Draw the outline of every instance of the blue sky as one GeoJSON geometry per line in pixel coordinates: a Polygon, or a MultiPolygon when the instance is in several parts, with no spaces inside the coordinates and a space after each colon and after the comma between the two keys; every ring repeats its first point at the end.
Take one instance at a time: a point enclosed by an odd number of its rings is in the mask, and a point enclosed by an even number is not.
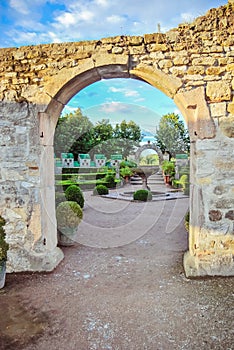
{"type": "MultiPolygon", "coordinates": [[[[190,22],[197,17],[204,14],[211,8],[227,4],[227,0],[114,0],[0,0],[0,47],[15,47],[48,43],[100,39],[104,37],[119,35],[141,35],[147,33],[158,32],[159,25],[161,32],[165,32],[185,22],[190,22]]],[[[146,131],[153,133],[162,115],[174,112],[180,114],[173,101],[156,89],[145,83],[130,79],[112,79],[95,83],[84,89],[71,100],[66,107],[65,112],[72,111],[78,107],[94,122],[104,118],[110,119],[113,124],[123,119],[136,121],[146,131]]]]}

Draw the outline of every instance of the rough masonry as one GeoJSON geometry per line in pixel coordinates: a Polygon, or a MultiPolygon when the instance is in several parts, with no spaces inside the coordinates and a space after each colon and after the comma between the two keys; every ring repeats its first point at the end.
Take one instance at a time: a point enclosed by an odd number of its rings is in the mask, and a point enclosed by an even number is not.
{"type": "Polygon", "coordinates": [[[189,251],[185,254],[184,263],[186,276],[221,275],[234,275],[234,189],[233,185],[234,165],[234,99],[233,95],[234,83],[234,1],[230,0],[226,5],[216,9],[212,9],[205,15],[198,18],[192,23],[185,23],[165,33],[146,34],[142,36],[117,36],[94,41],[76,42],[0,49],[0,145],[1,162],[0,173],[0,213],[7,221],[5,229],[10,247],[8,254],[8,272],[31,270],[31,271],[52,270],[63,257],[61,250],[57,247],[57,235],[54,198],[54,183],[53,136],[58,118],[66,103],[83,88],[99,80],[118,77],[140,79],[159,89],[175,101],[188,126],[191,140],[191,181],[189,251]]]}

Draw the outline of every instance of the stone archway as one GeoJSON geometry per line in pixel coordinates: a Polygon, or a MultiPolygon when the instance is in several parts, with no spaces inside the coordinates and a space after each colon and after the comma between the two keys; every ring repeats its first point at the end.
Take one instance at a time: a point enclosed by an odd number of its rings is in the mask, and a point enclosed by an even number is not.
{"type": "Polygon", "coordinates": [[[37,270],[52,270],[62,258],[62,253],[57,247],[57,240],[54,201],[53,136],[58,118],[65,104],[83,88],[98,80],[119,77],[141,79],[159,89],[174,100],[187,122],[191,143],[191,182],[189,252],[185,254],[184,264],[186,276],[219,275],[234,275],[233,205],[234,201],[232,188],[234,136],[233,69],[234,59],[232,54],[233,28],[234,24],[233,1],[226,5],[210,11],[190,24],[183,25],[164,34],[160,33],[147,34],[137,37],[122,36],[87,42],[56,44],[4,49],[0,49],[0,69],[1,85],[0,94],[1,116],[1,168],[0,179],[1,185],[0,214],[6,218],[6,231],[10,247],[8,258],[8,271],[37,270]]]}
{"type": "Polygon", "coordinates": [[[156,144],[152,143],[147,143],[149,144],[145,144],[138,148],[136,152],[135,153],[135,158],[136,162],[139,162],[140,156],[143,151],[146,150],[151,149],[149,150],[154,150],[157,154],[159,158],[159,164],[161,164],[163,160],[163,155],[161,151],[157,146],[156,144]]]}

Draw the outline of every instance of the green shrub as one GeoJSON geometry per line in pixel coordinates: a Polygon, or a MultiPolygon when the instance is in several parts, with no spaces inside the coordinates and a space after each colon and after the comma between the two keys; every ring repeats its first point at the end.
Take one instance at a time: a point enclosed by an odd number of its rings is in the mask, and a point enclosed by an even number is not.
{"type": "Polygon", "coordinates": [[[83,193],[79,187],[80,186],[74,185],[70,185],[65,191],[65,196],[67,201],[73,201],[77,202],[80,206],[82,209],[84,206],[84,198],[83,193]]]}
{"type": "Polygon", "coordinates": [[[115,180],[115,176],[111,174],[107,174],[104,178],[104,179],[102,180],[106,182],[106,186],[109,188],[114,188],[116,185],[115,180]]]}
{"type": "Polygon", "coordinates": [[[133,199],[136,200],[143,201],[147,201],[152,200],[152,194],[151,192],[147,190],[142,189],[140,190],[136,190],[138,191],[134,192],[133,199]]]}
{"type": "Polygon", "coordinates": [[[109,192],[108,188],[104,185],[100,185],[102,184],[98,185],[94,188],[93,193],[95,195],[105,195],[109,193],[109,192]]]}
{"type": "Polygon", "coordinates": [[[183,191],[185,195],[189,195],[189,179],[188,175],[184,175],[186,174],[182,175],[179,181],[180,185],[181,184],[183,191]]]}
{"type": "Polygon", "coordinates": [[[3,227],[5,224],[6,223],[4,219],[0,216],[0,261],[6,261],[7,259],[7,250],[9,249],[9,245],[8,244],[5,240],[5,231],[3,227]]]}
{"type": "Polygon", "coordinates": [[[133,171],[130,167],[126,166],[127,167],[120,168],[120,174],[123,178],[127,177],[131,177],[133,175],[133,171]]]}
{"type": "Polygon", "coordinates": [[[57,226],[58,226],[59,231],[65,234],[70,235],[74,234],[74,232],[77,228],[81,221],[83,217],[83,212],[80,206],[77,202],[73,201],[65,201],[61,203],[60,203],[56,209],[57,226]]]}
{"type": "Polygon", "coordinates": [[[162,169],[164,173],[164,175],[167,175],[174,176],[175,172],[175,163],[171,161],[165,160],[164,160],[162,164],[162,169]]]}

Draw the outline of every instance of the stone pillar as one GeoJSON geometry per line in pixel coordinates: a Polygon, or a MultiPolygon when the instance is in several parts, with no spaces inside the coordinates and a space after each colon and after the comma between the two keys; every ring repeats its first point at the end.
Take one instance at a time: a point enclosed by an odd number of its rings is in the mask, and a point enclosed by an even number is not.
{"type": "Polygon", "coordinates": [[[233,158],[231,142],[228,148],[228,142],[219,136],[214,140],[198,140],[196,144],[192,144],[192,158],[190,202],[190,215],[189,250],[184,257],[184,265],[186,276],[191,277],[211,275],[234,276],[234,239],[233,222],[234,218],[233,179],[233,158]],[[230,150],[229,155],[227,150],[229,147],[230,150]],[[196,158],[193,157],[196,153],[196,158]]]}
{"type": "Polygon", "coordinates": [[[234,143],[232,127],[230,128],[232,117],[222,117],[215,121],[210,117],[210,113],[204,97],[204,92],[202,88],[198,88],[176,96],[175,101],[184,115],[189,127],[191,145],[190,162],[190,219],[189,242],[189,250],[184,256],[184,266],[186,277],[208,276],[206,275],[234,276],[234,232],[233,228],[234,212],[233,180],[234,176],[234,167],[233,156],[234,143]]]}
{"type": "Polygon", "coordinates": [[[0,102],[1,112],[1,121],[0,125],[1,145],[0,153],[1,157],[0,184],[1,191],[0,202],[0,215],[4,217],[6,221],[5,229],[7,242],[9,243],[9,247],[7,263],[7,272],[30,271],[45,271],[52,270],[58,263],[62,259],[63,255],[60,249],[56,247],[56,229],[53,198],[54,198],[52,186],[54,179],[49,181],[49,177],[53,175],[53,160],[50,166],[52,150],[42,149],[45,147],[40,145],[38,121],[38,106],[23,102],[19,103],[11,101],[0,102]],[[47,199],[51,197],[51,202],[47,199]]]}
{"type": "Polygon", "coordinates": [[[54,268],[57,264],[63,257],[62,251],[57,247],[57,226],[55,210],[55,188],[54,183],[55,179],[54,172],[54,146],[53,148],[54,133],[57,121],[55,120],[45,113],[39,113],[39,121],[40,148],[40,187],[41,209],[41,219],[43,242],[46,246],[47,252],[51,254],[51,263],[51,267],[54,268]]]}

